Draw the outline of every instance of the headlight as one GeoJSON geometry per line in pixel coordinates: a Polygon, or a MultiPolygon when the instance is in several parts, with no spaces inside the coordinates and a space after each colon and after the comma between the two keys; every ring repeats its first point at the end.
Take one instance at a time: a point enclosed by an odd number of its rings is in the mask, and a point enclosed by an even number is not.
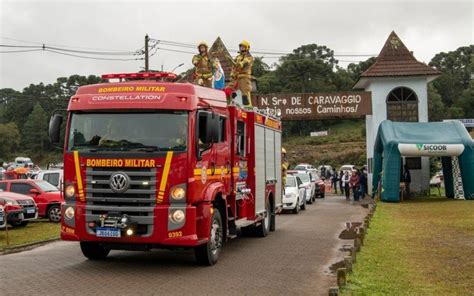
{"type": "Polygon", "coordinates": [[[65,190],[65,194],[67,198],[71,198],[74,197],[75,193],[75,186],[71,184],[72,185],[68,185],[65,190]]]}
{"type": "Polygon", "coordinates": [[[186,194],[185,189],[184,189],[180,187],[177,187],[173,189],[171,193],[171,197],[175,200],[181,200],[185,198],[186,194]]]}
{"type": "Polygon", "coordinates": [[[180,223],[184,221],[185,215],[184,211],[179,209],[180,210],[174,210],[170,215],[170,220],[175,223],[180,223]]]}
{"type": "Polygon", "coordinates": [[[18,202],[15,200],[6,200],[6,205],[18,205],[18,202]]]}
{"type": "Polygon", "coordinates": [[[64,214],[67,219],[73,219],[75,214],[75,211],[73,207],[69,207],[65,210],[64,214]]]}

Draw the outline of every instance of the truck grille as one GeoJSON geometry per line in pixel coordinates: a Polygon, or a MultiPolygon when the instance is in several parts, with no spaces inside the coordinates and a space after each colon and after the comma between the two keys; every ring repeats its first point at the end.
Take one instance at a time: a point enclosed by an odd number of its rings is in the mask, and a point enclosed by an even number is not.
{"type": "MultiPolygon", "coordinates": [[[[114,214],[120,216],[126,214],[132,219],[132,221],[138,223],[137,235],[151,235],[154,218],[154,208],[156,201],[156,169],[142,168],[126,168],[122,169],[112,168],[88,168],[86,171],[86,222],[96,221],[99,220],[99,215],[106,214],[110,215],[114,214]],[[120,171],[128,175],[130,179],[130,186],[124,193],[117,193],[112,190],[110,186],[110,179],[113,174],[120,171]]],[[[89,229],[89,232],[93,233],[93,229],[89,229]]]]}

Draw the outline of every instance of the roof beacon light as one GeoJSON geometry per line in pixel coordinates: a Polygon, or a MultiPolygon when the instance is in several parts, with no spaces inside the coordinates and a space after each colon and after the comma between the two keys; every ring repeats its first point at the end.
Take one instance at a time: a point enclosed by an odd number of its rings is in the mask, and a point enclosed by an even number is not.
{"type": "Polygon", "coordinates": [[[172,80],[177,78],[177,75],[173,73],[167,72],[141,72],[137,73],[128,73],[108,74],[104,74],[100,77],[105,80],[114,79],[144,79],[148,78],[155,79],[168,79],[172,80]]]}

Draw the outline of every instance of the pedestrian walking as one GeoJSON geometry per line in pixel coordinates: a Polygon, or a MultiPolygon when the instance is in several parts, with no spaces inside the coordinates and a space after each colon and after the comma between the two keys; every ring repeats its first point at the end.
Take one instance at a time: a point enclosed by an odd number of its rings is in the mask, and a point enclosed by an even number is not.
{"type": "Polygon", "coordinates": [[[339,180],[338,175],[338,174],[334,172],[331,178],[331,186],[334,190],[334,193],[337,194],[338,180],[339,180]]]}
{"type": "Polygon", "coordinates": [[[343,180],[344,174],[342,170],[341,170],[339,174],[339,181],[340,191],[343,196],[344,194],[344,187],[343,180]]]}
{"type": "Polygon", "coordinates": [[[353,170],[352,175],[350,178],[350,186],[353,192],[353,200],[355,201],[359,201],[359,192],[360,180],[358,175],[356,171],[354,171],[353,170]]]}
{"type": "Polygon", "coordinates": [[[350,199],[350,177],[348,171],[346,171],[343,176],[342,181],[346,198],[347,201],[351,200],[350,199]]]}
{"type": "Polygon", "coordinates": [[[409,198],[410,196],[410,191],[411,175],[407,165],[405,164],[404,168],[403,179],[402,181],[406,184],[405,185],[406,197],[409,198]]]}
{"type": "Polygon", "coordinates": [[[360,196],[363,200],[365,197],[366,192],[367,194],[367,176],[364,171],[361,171],[359,176],[360,186],[360,196]]]}

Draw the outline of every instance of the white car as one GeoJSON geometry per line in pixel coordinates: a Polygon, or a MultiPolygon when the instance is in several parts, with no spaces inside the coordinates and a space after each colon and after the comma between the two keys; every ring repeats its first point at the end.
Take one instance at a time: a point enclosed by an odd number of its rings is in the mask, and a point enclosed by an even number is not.
{"type": "Polygon", "coordinates": [[[286,178],[285,193],[283,199],[283,210],[292,210],[294,214],[298,214],[299,210],[306,210],[305,189],[302,182],[299,177],[292,175],[287,175],[286,178]]]}
{"type": "Polygon", "coordinates": [[[302,163],[300,164],[298,164],[293,170],[301,171],[306,172],[316,172],[316,168],[310,164],[302,163]]]}
{"type": "Polygon", "coordinates": [[[339,171],[343,171],[344,174],[346,171],[349,172],[350,177],[352,175],[352,171],[356,170],[354,165],[344,165],[342,166],[341,167],[339,171]]]}
{"type": "Polygon", "coordinates": [[[2,205],[0,205],[0,229],[1,229],[5,228],[7,219],[4,209],[2,205]]]}
{"type": "Polygon", "coordinates": [[[315,184],[311,182],[311,179],[309,174],[310,173],[292,170],[287,172],[287,174],[292,175],[299,177],[302,182],[302,186],[304,186],[305,190],[305,199],[307,204],[312,204],[315,200],[314,194],[315,192],[315,184]]]}
{"type": "Polygon", "coordinates": [[[63,170],[61,169],[58,169],[54,170],[48,170],[40,171],[35,175],[34,179],[47,181],[49,183],[55,186],[61,191],[62,191],[63,170]]]}

